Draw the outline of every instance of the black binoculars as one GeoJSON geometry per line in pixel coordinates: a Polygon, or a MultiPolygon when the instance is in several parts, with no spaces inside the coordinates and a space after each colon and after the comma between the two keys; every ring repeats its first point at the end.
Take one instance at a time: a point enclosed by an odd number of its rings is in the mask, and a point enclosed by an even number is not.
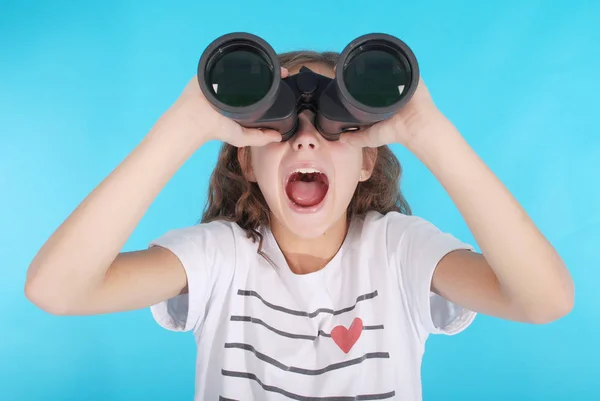
{"type": "Polygon", "coordinates": [[[279,60],[273,48],[262,38],[248,33],[229,33],[218,38],[208,45],[199,60],[197,76],[200,87],[205,97],[218,112],[245,127],[273,129],[281,133],[283,142],[289,140],[297,130],[300,113],[305,110],[311,110],[315,116],[315,127],[326,140],[337,140],[342,133],[360,130],[391,117],[410,100],[416,89],[419,81],[419,67],[414,53],[402,40],[387,34],[375,33],[359,36],[345,47],[337,62],[334,79],[316,73],[304,66],[298,73],[282,79],[279,60]]]}

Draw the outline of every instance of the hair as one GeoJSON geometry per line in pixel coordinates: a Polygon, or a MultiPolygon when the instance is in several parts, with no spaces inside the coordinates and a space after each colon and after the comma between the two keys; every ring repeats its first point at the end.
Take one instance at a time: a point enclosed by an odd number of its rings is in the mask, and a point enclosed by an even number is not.
{"type": "MultiPolygon", "coordinates": [[[[238,148],[224,142],[219,152],[218,161],[210,179],[207,202],[200,222],[205,223],[217,220],[224,220],[237,223],[254,242],[260,239],[259,254],[262,244],[261,227],[269,226],[270,222],[269,208],[257,184],[249,181],[244,176],[243,169],[238,160],[238,148]]],[[[372,210],[385,214],[393,211],[408,215],[412,212],[400,189],[400,180],[402,169],[400,162],[388,146],[384,145],[377,148],[376,160],[372,174],[368,180],[359,182],[347,210],[348,220],[372,210]]],[[[302,50],[282,53],[278,55],[281,66],[290,69],[309,63],[321,63],[334,68],[341,54],[334,52],[319,52],[308,50],[302,50]]]]}

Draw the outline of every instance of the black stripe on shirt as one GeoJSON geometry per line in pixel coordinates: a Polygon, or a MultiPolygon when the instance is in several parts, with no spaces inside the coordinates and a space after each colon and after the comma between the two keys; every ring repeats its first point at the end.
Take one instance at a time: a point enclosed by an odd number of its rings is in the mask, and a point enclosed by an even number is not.
{"type": "Polygon", "coordinates": [[[323,308],[318,309],[312,312],[299,311],[290,309],[277,305],[271,303],[263,299],[257,292],[250,290],[238,290],[238,295],[243,296],[250,296],[255,297],[263,302],[268,307],[275,310],[289,314],[299,316],[303,316],[313,318],[317,316],[321,313],[326,313],[334,315],[339,315],[353,310],[359,302],[371,299],[377,296],[378,294],[377,290],[357,297],[355,304],[351,306],[338,310],[323,308]]]}
{"type": "Polygon", "coordinates": [[[235,348],[245,350],[253,353],[257,358],[282,370],[294,373],[313,376],[323,374],[331,371],[340,369],[359,364],[368,359],[372,359],[389,358],[389,353],[385,352],[374,352],[365,354],[361,357],[345,361],[332,364],[320,369],[316,369],[314,370],[288,366],[258,351],[251,345],[240,343],[226,343],[224,348],[235,348]]]}
{"type": "MultiPolygon", "coordinates": [[[[281,330],[275,328],[269,325],[260,319],[247,316],[241,316],[233,315],[230,319],[231,321],[244,322],[248,322],[260,325],[277,334],[288,338],[314,341],[320,336],[330,338],[332,335],[321,330],[319,330],[317,336],[312,335],[300,334],[296,334],[285,332],[281,330]]],[[[384,329],[384,325],[374,325],[370,326],[363,326],[363,330],[380,330],[384,329]]]]}
{"type": "Polygon", "coordinates": [[[222,375],[230,377],[243,378],[256,381],[265,391],[278,393],[292,399],[300,401],[352,401],[375,400],[388,399],[395,396],[395,390],[387,393],[358,395],[354,396],[341,396],[319,397],[309,397],[296,394],[289,392],[278,387],[264,384],[254,374],[241,372],[222,370],[222,375]]]}
{"type": "MultiPolygon", "coordinates": [[[[384,325],[373,325],[369,326],[363,326],[363,330],[382,330],[384,329],[384,325]]],[[[327,333],[325,333],[321,330],[319,330],[319,335],[330,338],[331,336],[331,334],[327,333]]]]}

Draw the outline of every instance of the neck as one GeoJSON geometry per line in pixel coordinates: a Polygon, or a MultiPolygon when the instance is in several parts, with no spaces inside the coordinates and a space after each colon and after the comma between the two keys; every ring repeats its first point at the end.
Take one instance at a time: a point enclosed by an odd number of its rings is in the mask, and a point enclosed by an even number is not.
{"type": "Polygon", "coordinates": [[[297,274],[305,274],[312,273],[321,269],[327,265],[333,258],[339,250],[346,236],[348,228],[348,221],[345,212],[338,221],[331,226],[329,230],[322,235],[314,238],[303,238],[298,236],[282,225],[272,216],[271,220],[272,224],[271,230],[286,260],[291,271],[297,274]]]}

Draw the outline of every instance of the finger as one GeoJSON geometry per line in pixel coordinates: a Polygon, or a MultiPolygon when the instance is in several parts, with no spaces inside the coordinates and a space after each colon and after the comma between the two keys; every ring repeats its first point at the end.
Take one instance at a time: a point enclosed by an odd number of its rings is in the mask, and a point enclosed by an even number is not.
{"type": "Polygon", "coordinates": [[[364,131],[343,133],[339,138],[340,142],[347,144],[351,146],[361,148],[366,147],[370,147],[369,145],[370,141],[370,137],[368,133],[369,129],[364,131]]]}
{"type": "Polygon", "coordinates": [[[285,69],[287,68],[281,67],[281,74],[282,78],[287,78],[289,75],[289,70],[285,69]]]}
{"type": "Polygon", "coordinates": [[[282,138],[281,134],[277,131],[268,129],[243,128],[242,132],[244,138],[244,146],[263,146],[275,142],[281,142],[282,138]]]}
{"type": "Polygon", "coordinates": [[[360,131],[350,132],[343,134],[346,142],[355,146],[374,148],[391,143],[391,140],[393,132],[389,122],[380,122],[374,124],[367,128],[360,131]]]}

